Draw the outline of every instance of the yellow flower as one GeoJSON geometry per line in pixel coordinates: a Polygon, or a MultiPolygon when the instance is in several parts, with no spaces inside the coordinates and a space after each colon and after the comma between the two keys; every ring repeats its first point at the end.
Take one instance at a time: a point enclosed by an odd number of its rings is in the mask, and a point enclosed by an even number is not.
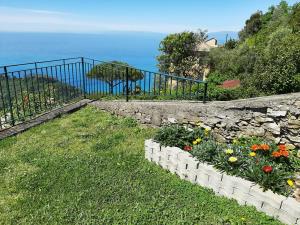
{"type": "Polygon", "coordinates": [[[209,134],[211,130],[210,128],[205,128],[204,133],[206,136],[209,135],[209,134]]]}
{"type": "Polygon", "coordinates": [[[193,141],[193,145],[197,145],[199,143],[197,141],[193,141]]]}
{"type": "Polygon", "coordinates": [[[199,143],[201,143],[202,139],[201,138],[197,138],[196,141],[199,143]]]}
{"type": "Polygon", "coordinates": [[[233,144],[238,144],[238,140],[237,139],[233,139],[233,144]]]}
{"type": "Polygon", "coordinates": [[[229,154],[233,154],[234,151],[232,149],[228,149],[224,151],[226,152],[224,153],[229,154]]]}
{"type": "Polygon", "coordinates": [[[255,152],[251,152],[249,155],[252,157],[255,157],[256,155],[256,153],[255,152]]]}
{"type": "Polygon", "coordinates": [[[200,121],[196,123],[196,124],[199,128],[202,124],[200,121]]]}
{"type": "Polygon", "coordinates": [[[232,163],[236,162],[238,159],[235,157],[230,157],[228,161],[232,163]]]}
{"type": "Polygon", "coordinates": [[[289,179],[288,181],[287,179],[287,183],[290,187],[294,188],[294,184],[293,180],[289,179]]]}

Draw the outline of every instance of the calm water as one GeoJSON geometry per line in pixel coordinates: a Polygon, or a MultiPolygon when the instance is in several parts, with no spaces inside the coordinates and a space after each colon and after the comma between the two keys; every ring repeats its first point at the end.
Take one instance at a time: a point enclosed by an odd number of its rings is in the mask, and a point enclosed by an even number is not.
{"type": "MultiPolygon", "coordinates": [[[[109,32],[98,34],[66,34],[44,33],[0,33],[0,66],[5,65],[24,63],[38,61],[77,57],[84,57],[107,61],[115,60],[120,61],[124,61],[137,68],[155,72],[157,70],[156,63],[157,65],[156,56],[159,54],[158,49],[160,41],[166,36],[166,34],[134,32],[109,32]]],[[[142,88],[147,91],[152,89],[153,83],[155,77],[146,73],[143,79],[139,81],[142,88]]],[[[91,79],[87,79],[87,85],[91,92],[96,91],[98,86],[104,85],[104,82],[91,79]]],[[[76,87],[81,87],[81,84],[68,82],[67,75],[70,71],[58,72],[58,77],[76,87]]],[[[220,32],[218,33],[211,33],[209,37],[216,37],[221,43],[225,41],[226,32],[220,32]]],[[[50,72],[39,70],[37,74],[47,74],[50,72]]],[[[15,76],[23,77],[25,74],[11,74],[15,76]]],[[[114,90],[115,92],[122,87],[115,87],[114,90]]],[[[19,70],[30,69],[21,67],[19,70]]],[[[107,90],[107,85],[102,89],[107,90]]]]}
{"type": "Polygon", "coordinates": [[[44,60],[83,56],[103,60],[105,61],[112,60],[124,61],[136,67],[147,70],[156,71],[156,57],[158,54],[158,48],[160,41],[164,38],[164,34],[148,33],[122,32],[108,32],[110,33],[94,34],[68,34],[34,33],[0,33],[0,65],[4,65],[44,60]]]}

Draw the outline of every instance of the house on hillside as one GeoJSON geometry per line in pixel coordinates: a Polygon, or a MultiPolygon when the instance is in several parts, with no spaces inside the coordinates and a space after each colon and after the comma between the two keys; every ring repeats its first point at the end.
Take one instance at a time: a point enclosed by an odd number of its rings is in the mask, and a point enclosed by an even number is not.
{"type": "MultiPolygon", "coordinates": [[[[212,38],[208,40],[197,45],[196,50],[198,53],[199,51],[199,55],[204,55],[204,56],[208,54],[208,53],[211,49],[219,47],[218,46],[218,42],[216,38],[212,38]]],[[[207,65],[203,70],[203,74],[202,79],[205,80],[210,71],[209,65],[207,65]]]]}
{"type": "Polygon", "coordinates": [[[208,40],[199,44],[198,46],[197,44],[196,51],[201,52],[208,52],[213,48],[214,48],[218,47],[218,43],[217,40],[218,39],[212,38],[208,40]]]}

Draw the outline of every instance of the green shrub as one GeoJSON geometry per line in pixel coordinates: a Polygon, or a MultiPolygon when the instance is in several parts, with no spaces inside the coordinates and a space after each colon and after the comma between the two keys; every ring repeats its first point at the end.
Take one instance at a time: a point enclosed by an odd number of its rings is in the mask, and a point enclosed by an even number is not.
{"type": "Polygon", "coordinates": [[[293,187],[289,186],[287,182],[288,180],[292,180],[300,166],[300,160],[297,156],[297,150],[289,150],[283,145],[277,145],[273,142],[264,140],[259,138],[242,138],[235,140],[230,144],[221,144],[216,142],[213,138],[211,134],[201,128],[189,129],[179,125],[172,125],[161,128],[157,133],[154,139],[165,146],[175,146],[185,150],[184,146],[192,146],[192,148],[187,150],[200,161],[214,165],[219,170],[228,174],[238,176],[261,185],[266,190],[270,189],[274,192],[288,196],[293,191],[293,187]],[[195,142],[198,137],[201,137],[201,141],[195,142]],[[266,170],[271,168],[271,172],[266,170]]]}
{"type": "Polygon", "coordinates": [[[193,141],[200,138],[201,140],[206,137],[207,132],[203,128],[199,128],[191,129],[177,124],[173,124],[171,125],[167,125],[165,126],[157,132],[154,138],[154,140],[160,143],[164,146],[173,146],[178,147],[183,149],[185,146],[189,146],[193,145],[193,141]]]}

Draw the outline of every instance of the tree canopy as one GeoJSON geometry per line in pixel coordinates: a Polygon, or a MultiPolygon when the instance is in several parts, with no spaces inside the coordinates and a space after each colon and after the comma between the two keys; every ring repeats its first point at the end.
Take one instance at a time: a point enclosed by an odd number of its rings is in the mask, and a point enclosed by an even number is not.
{"type": "Polygon", "coordinates": [[[126,81],[126,67],[129,67],[128,72],[129,70],[128,76],[128,80],[133,82],[144,78],[144,74],[139,70],[134,68],[128,64],[124,62],[118,61],[113,61],[109,62],[104,62],[96,65],[87,73],[87,77],[94,78],[106,82],[109,86],[109,90],[112,95],[113,92],[113,88],[118,85],[126,81]]]}
{"type": "Polygon", "coordinates": [[[197,50],[197,46],[204,42],[207,38],[206,31],[199,30],[198,32],[185,32],[172,34],[168,35],[165,39],[161,41],[159,51],[162,53],[157,57],[158,61],[158,65],[160,72],[167,73],[174,73],[181,76],[188,77],[199,78],[201,75],[202,68],[205,59],[205,55],[201,55],[197,50]]]}

